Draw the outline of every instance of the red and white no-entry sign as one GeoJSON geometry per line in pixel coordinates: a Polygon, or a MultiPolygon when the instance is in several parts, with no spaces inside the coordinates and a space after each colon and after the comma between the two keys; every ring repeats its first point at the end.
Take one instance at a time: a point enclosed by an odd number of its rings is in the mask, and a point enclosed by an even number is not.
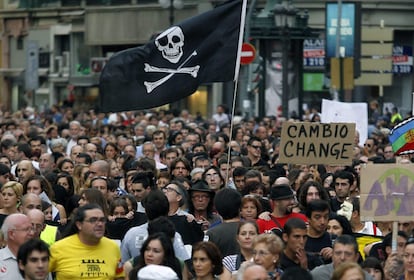
{"type": "Polygon", "coordinates": [[[243,43],[242,46],[240,63],[242,64],[240,65],[245,65],[249,64],[253,62],[256,56],[256,50],[254,46],[248,43],[243,43]]]}

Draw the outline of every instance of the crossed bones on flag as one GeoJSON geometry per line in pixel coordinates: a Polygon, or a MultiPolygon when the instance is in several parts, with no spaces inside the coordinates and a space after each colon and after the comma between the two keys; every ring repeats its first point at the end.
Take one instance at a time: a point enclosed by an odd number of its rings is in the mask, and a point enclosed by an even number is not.
{"type": "MultiPolygon", "coordinates": [[[[174,64],[178,62],[181,58],[184,53],[183,51],[184,41],[184,34],[182,30],[179,26],[173,26],[162,33],[158,35],[154,42],[158,50],[161,54],[163,58],[174,64]]],[[[197,55],[197,51],[193,51],[176,69],[172,69],[159,67],[144,63],[144,71],[147,72],[168,73],[169,74],[160,79],[156,81],[152,82],[145,81],[144,84],[149,94],[155,89],[166,82],[175,74],[188,74],[195,78],[197,77],[200,66],[198,65],[190,67],[183,67],[192,57],[197,55]]]]}
{"type": "Polygon", "coordinates": [[[191,67],[183,67],[188,60],[193,56],[197,55],[197,51],[195,51],[176,69],[162,68],[150,65],[151,64],[145,63],[144,64],[144,71],[147,72],[170,73],[157,81],[151,82],[145,81],[144,84],[146,88],[148,93],[151,93],[154,89],[163,84],[167,81],[175,74],[188,74],[195,78],[197,77],[200,66],[198,65],[191,67]]]}

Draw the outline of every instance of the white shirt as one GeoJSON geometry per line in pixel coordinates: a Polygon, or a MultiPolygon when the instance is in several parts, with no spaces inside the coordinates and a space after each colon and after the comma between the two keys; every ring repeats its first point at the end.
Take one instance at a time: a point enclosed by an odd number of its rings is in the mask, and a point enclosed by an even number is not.
{"type": "Polygon", "coordinates": [[[383,235],[381,231],[377,226],[376,228],[376,232],[374,232],[374,225],[372,221],[367,221],[362,223],[364,223],[364,226],[362,230],[358,231],[358,233],[367,234],[372,235],[381,236],[383,235]]]}
{"type": "Polygon", "coordinates": [[[10,279],[17,280],[22,280],[24,279],[21,275],[19,271],[16,257],[13,254],[7,246],[5,248],[1,249],[0,250],[0,280],[12,280],[10,279]]]}

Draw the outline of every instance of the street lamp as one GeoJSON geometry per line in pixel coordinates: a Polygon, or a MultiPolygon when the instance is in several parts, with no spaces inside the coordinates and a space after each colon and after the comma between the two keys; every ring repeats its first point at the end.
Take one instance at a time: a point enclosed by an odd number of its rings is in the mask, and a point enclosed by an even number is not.
{"type": "Polygon", "coordinates": [[[174,14],[174,10],[177,9],[182,9],[184,5],[182,0],[160,0],[158,1],[161,7],[165,9],[169,9],[169,21],[171,27],[174,23],[175,18],[174,14]]]}
{"type": "Polygon", "coordinates": [[[289,28],[293,25],[292,17],[296,16],[296,10],[292,9],[281,4],[276,4],[273,10],[274,16],[274,20],[276,27],[280,30],[281,34],[282,46],[282,105],[282,111],[283,117],[288,118],[289,108],[289,96],[288,71],[290,43],[289,32],[289,28]]]}

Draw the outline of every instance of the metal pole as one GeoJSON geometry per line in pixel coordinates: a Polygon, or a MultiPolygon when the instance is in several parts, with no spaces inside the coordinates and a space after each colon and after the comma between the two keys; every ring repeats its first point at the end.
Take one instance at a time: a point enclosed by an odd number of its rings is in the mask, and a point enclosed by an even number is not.
{"type": "Polygon", "coordinates": [[[339,76],[340,74],[338,93],[339,101],[343,101],[344,99],[344,83],[343,62],[343,58],[345,54],[341,56],[341,47],[340,49],[341,41],[341,30],[342,10],[342,0],[338,0],[337,15],[337,20],[336,35],[337,33],[336,40],[336,56],[339,60],[339,76]]]}
{"type": "Polygon", "coordinates": [[[298,70],[295,74],[296,78],[298,82],[296,83],[299,85],[298,92],[298,115],[300,120],[302,120],[304,114],[303,111],[303,101],[304,97],[303,82],[303,44],[304,40],[303,39],[294,41],[295,51],[297,55],[295,61],[295,66],[296,66],[298,70]]]}
{"type": "MultiPolygon", "coordinates": [[[[288,53],[289,44],[288,44],[290,39],[286,37],[288,36],[287,32],[283,32],[282,45],[282,113],[284,118],[288,119],[289,115],[289,97],[288,76],[288,57],[289,51],[288,53]]],[[[282,30],[286,31],[285,26],[282,30]]]]}
{"type": "Polygon", "coordinates": [[[412,115],[414,115],[414,92],[412,92],[412,115]]]}
{"type": "Polygon", "coordinates": [[[267,62],[267,45],[266,40],[261,40],[260,45],[260,53],[263,54],[262,67],[263,75],[262,80],[259,85],[258,100],[258,114],[260,118],[261,118],[265,117],[266,113],[265,102],[266,104],[266,84],[267,70],[266,66],[267,62]]]}
{"type": "MultiPolygon", "coordinates": [[[[242,111],[244,116],[249,117],[254,116],[253,101],[250,94],[248,90],[252,81],[251,80],[251,70],[252,68],[250,63],[249,65],[241,66],[240,68],[239,85],[238,90],[239,88],[239,106],[242,111]],[[249,104],[251,105],[248,107],[243,105],[249,104]]],[[[250,42],[250,30],[251,20],[255,6],[256,6],[256,0],[252,0],[248,8],[245,23],[244,42],[250,42]]]]}
{"type": "Polygon", "coordinates": [[[174,8],[173,1],[175,0],[170,0],[169,13],[169,19],[170,25],[171,27],[174,23],[174,8]]]}

